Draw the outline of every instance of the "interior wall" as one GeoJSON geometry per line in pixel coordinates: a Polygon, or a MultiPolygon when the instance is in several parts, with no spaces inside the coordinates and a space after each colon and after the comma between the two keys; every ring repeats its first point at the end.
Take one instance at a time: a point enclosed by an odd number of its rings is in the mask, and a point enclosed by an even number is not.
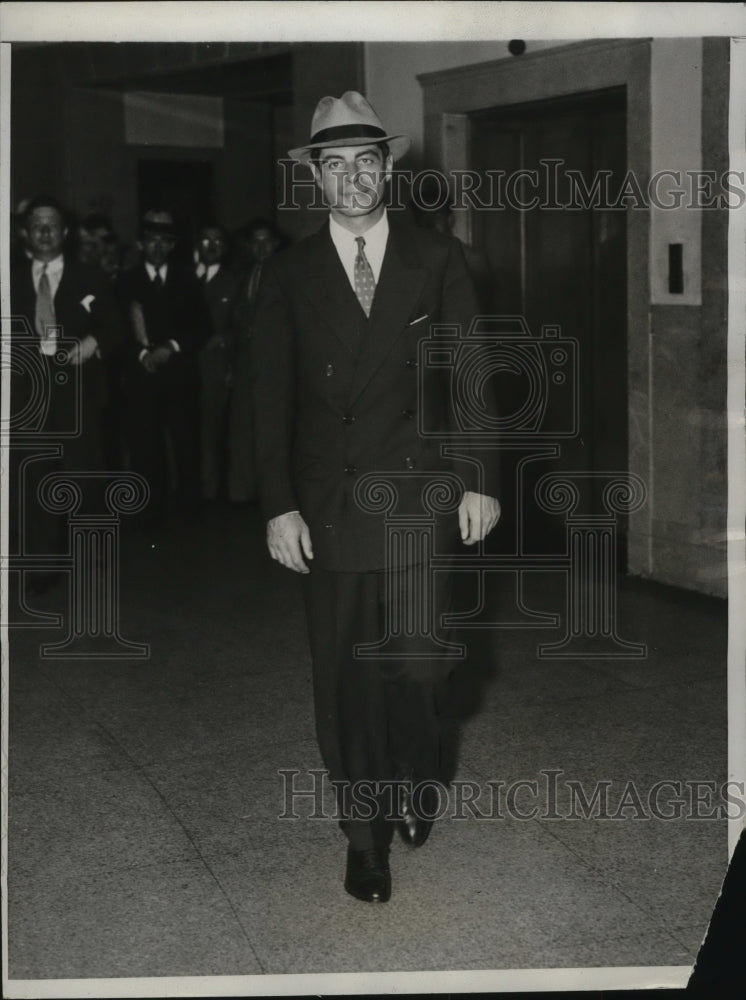
{"type": "MultiPolygon", "coordinates": [[[[411,136],[412,144],[404,162],[407,167],[414,169],[424,166],[424,111],[422,89],[417,80],[419,74],[501,59],[519,59],[508,52],[508,40],[491,40],[480,42],[465,41],[455,42],[429,42],[365,43],[365,93],[387,129],[392,133],[402,133],[411,136]]],[[[530,39],[526,44],[528,53],[566,43],[530,39]]]]}
{"type": "MultiPolygon", "coordinates": [[[[149,150],[176,160],[200,157],[200,150],[173,145],[173,130],[164,125],[161,135],[155,122],[148,146],[132,146],[125,143],[124,98],[119,90],[73,86],[65,75],[56,47],[38,48],[13,58],[11,112],[11,204],[41,193],[53,195],[79,216],[97,209],[111,216],[118,234],[128,243],[137,236],[136,167],[138,156],[149,150]]],[[[233,98],[223,99],[223,139],[218,148],[204,149],[204,158],[214,162],[217,210],[222,222],[232,229],[256,216],[274,217],[276,203],[274,185],[272,107],[266,102],[248,102],[233,98]]]]}
{"type": "Polygon", "coordinates": [[[12,51],[11,62],[11,203],[15,208],[21,200],[43,192],[65,202],[67,193],[66,121],[57,65],[50,49],[23,53],[23,57],[12,51]]]}

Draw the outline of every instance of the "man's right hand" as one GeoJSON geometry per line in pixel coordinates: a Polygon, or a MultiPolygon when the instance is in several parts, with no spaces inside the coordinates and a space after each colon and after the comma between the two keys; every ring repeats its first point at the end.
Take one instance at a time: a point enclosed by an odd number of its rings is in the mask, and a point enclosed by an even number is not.
{"type": "Polygon", "coordinates": [[[270,554],[273,558],[284,566],[296,572],[309,573],[309,569],[304,561],[303,556],[310,560],[313,556],[310,534],[307,524],[299,513],[294,511],[280,515],[268,521],[267,526],[267,542],[270,554]]]}

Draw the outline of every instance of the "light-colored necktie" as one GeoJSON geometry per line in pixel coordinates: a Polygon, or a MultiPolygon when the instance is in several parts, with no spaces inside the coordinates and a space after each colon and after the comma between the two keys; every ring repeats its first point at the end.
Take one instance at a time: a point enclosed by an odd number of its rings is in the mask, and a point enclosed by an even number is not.
{"type": "Polygon", "coordinates": [[[372,269],[364,251],[365,241],[364,237],[356,237],[355,241],[358,246],[358,252],[355,259],[354,270],[354,287],[356,295],[365,313],[369,318],[375,292],[376,284],[372,269]]]}
{"type": "Polygon", "coordinates": [[[35,327],[41,341],[42,353],[54,353],[54,343],[56,339],[56,318],[51,288],[47,271],[47,265],[45,264],[39,279],[36,298],[35,321],[35,327]]]}

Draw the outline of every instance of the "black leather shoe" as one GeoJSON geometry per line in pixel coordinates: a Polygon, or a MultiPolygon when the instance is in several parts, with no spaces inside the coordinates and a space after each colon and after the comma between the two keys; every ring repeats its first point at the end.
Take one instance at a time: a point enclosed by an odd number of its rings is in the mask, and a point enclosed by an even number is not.
{"type": "Polygon", "coordinates": [[[410,847],[420,847],[425,843],[431,831],[433,824],[433,817],[439,812],[440,800],[439,794],[431,781],[418,785],[406,784],[402,800],[402,814],[397,826],[402,841],[410,847]]]}
{"type": "Polygon", "coordinates": [[[391,880],[388,859],[389,849],[372,849],[358,850],[348,847],[346,873],[344,885],[346,891],[357,899],[367,902],[387,902],[391,895],[391,880]]]}

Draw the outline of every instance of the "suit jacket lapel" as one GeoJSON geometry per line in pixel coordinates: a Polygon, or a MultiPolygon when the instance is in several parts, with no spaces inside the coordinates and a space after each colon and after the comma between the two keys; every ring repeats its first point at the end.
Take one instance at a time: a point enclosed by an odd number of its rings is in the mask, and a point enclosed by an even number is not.
{"type": "Polygon", "coordinates": [[[377,286],[365,336],[366,341],[360,354],[351,390],[350,403],[358,397],[385,359],[398,338],[404,331],[427,280],[429,271],[414,254],[405,232],[390,218],[390,229],[379,281],[377,286]]]}
{"type": "Polygon", "coordinates": [[[361,326],[365,324],[365,319],[330,236],[328,222],[308,242],[309,261],[304,281],[304,291],[310,303],[320,314],[326,326],[353,357],[358,351],[361,326]]]}
{"type": "MultiPolygon", "coordinates": [[[[58,323],[63,324],[63,318],[69,314],[71,305],[73,276],[72,271],[74,266],[69,258],[65,258],[64,266],[60,280],[54,299],[54,303],[55,313],[58,323]]],[[[66,335],[63,329],[62,337],[66,335]]]]}

